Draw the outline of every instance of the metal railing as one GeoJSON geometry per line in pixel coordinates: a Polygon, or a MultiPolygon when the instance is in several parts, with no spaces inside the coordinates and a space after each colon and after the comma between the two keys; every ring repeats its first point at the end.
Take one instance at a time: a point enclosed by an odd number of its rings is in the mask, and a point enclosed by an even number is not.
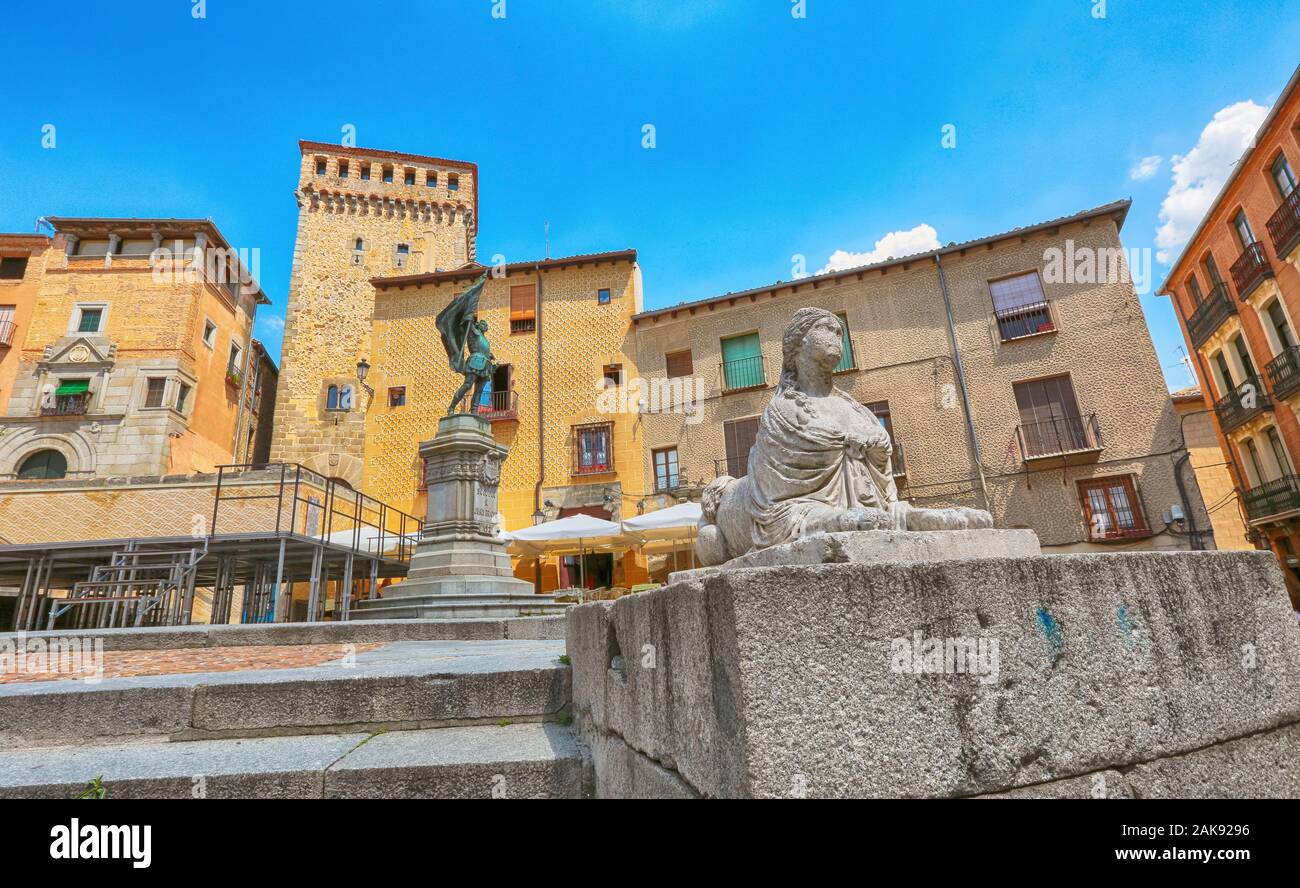
{"type": "Polygon", "coordinates": [[[995,309],[994,314],[998,324],[1001,340],[1005,342],[1042,333],[1053,332],[1055,328],[1048,302],[1042,301],[1029,304],[999,309],[995,309]]]}
{"type": "Polygon", "coordinates": [[[11,321],[0,321],[0,346],[11,346],[13,342],[15,332],[17,328],[16,324],[11,321]]]}
{"type": "Polygon", "coordinates": [[[1300,244],[1300,186],[1293,189],[1281,205],[1267,221],[1266,225],[1278,256],[1283,259],[1290,254],[1293,249],[1300,244]]]}
{"type": "Polygon", "coordinates": [[[461,412],[470,413],[492,422],[505,421],[517,419],[518,413],[518,393],[512,389],[490,392],[490,405],[472,405],[472,394],[465,397],[461,404],[461,412]]]}
{"type": "Polygon", "coordinates": [[[1244,493],[1243,502],[1249,519],[1253,521],[1288,512],[1300,510],[1300,481],[1294,474],[1287,474],[1278,479],[1251,488],[1244,493]]]}
{"type": "Polygon", "coordinates": [[[1237,305],[1230,295],[1226,283],[1218,282],[1210,291],[1203,300],[1199,302],[1187,321],[1188,333],[1194,347],[1199,347],[1232,315],[1237,313],[1237,305]]]}
{"type": "Polygon", "coordinates": [[[72,395],[56,396],[54,405],[40,407],[40,416],[59,416],[82,415],[88,413],[89,401],[89,392],[72,395]]]}
{"type": "Polygon", "coordinates": [[[1300,346],[1292,346],[1285,349],[1265,366],[1265,370],[1273,395],[1277,397],[1286,397],[1300,389],[1300,346]]]}
{"type": "Polygon", "coordinates": [[[905,455],[904,449],[902,443],[896,439],[892,439],[892,449],[893,449],[891,462],[892,466],[892,475],[896,478],[905,477],[907,473],[905,455]]]}
{"type": "Polygon", "coordinates": [[[1262,243],[1254,242],[1246,247],[1238,258],[1232,265],[1230,270],[1239,298],[1244,301],[1258,284],[1268,277],[1273,275],[1273,271],[1262,243]]]}
{"type": "Polygon", "coordinates": [[[748,463],[748,454],[741,456],[733,456],[722,459],[715,460],[715,477],[726,475],[736,478],[744,477],[747,473],[748,463]]]}
{"type": "Polygon", "coordinates": [[[1223,432],[1231,431],[1272,406],[1271,399],[1262,382],[1258,377],[1252,375],[1215,403],[1214,408],[1223,432]]]}
{"type": "Polygon", "coordinates": [[[1096,413],[1085,416],[1066,416],[1033,423],[1023,423],[1017,426],[1016,432],[1023,461],[1035,459],[1065,455],[1073,453],[1100,451],[1103,447],[1101,433],[1096,413]]]}
{"type": "Polygon", "coordinates": [[[414,517],[350,487],[344,482],[322,476],[298,464],[273,463],[262,464],[223,465],[218,467],[210,536],[221,534],[222,505],[245,501],[275,501],[274,535],[289,534],[308,537],[358,553],[409,562],[423,524],[414,517]],[[230,492],[246,488],[262,489],[269,485],[274,489],[265,493],[230,492]]]}
{"type": "Polygon", "coordinates": [[[753,356],[729,361],[724,361],[721,366],[722,384],[724,391],[734,391],[760,387],[766,385],[765,372],[762,356],[753,356]]]}

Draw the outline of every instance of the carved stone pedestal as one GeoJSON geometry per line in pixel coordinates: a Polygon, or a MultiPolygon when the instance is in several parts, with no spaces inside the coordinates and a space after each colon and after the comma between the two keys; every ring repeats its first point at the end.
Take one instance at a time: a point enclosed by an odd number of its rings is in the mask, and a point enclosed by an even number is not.
{"type": "Polygon", "coordinates": [[[457,619],[480,617],[510,617],[562,613],[568,605],[555,602],[553,595],[536,595],[532,584],[514,577],[504,544],[494,535],[501,468],[509,449],[493,439],[488,422],[470,414],[456,414],[442,418],[435,438],[419,445],[428,493],[426,519],[405,581],[385,589],[383,599],[358,602],[353,619],[389,619],[402,618],[457,619]]]}

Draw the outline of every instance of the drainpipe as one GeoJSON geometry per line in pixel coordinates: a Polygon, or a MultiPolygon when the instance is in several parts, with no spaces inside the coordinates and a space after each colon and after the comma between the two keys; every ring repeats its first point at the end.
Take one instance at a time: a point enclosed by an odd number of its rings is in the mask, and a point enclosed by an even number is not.
{"type": "Polygon", "coordinates": [[[966,426],[985,510],[991,511],[980,446],[976,433],[965,377],[964,368],[955,333],[954,319],[949,291],[939,253],[935,252],[934,259],[945,307],[948,338],[953,357],[957,383],[962,401],[966,426]]]}
{"type": "Polygon", "coordinates": [[[1203,545],[1182,475],[1182,468],[1190,459],[1191,453],[1185,449],[1183,454],[1176,462],[1174,468],[1174,474],[1188,527],[1188,533],[1193,552],[1203,550],[1203,545]]]}
{"type": "MultiPolygon", "coordinates": [[[[543,281],[540,264],[536,264],[535,271],[537,277],[536,294],[535,329],[537,360],[537,380],[538,476],[534,493],[534,514],[541,509],[541,493],[545,477],[545,442],[544,395],[542,328],[543,281]]],[[[542,574],[541,555],[536,558],[535,573],[535,592],[542,593],[542,574]]],[[[474,182],[477,188],[477,176],[474,182]]]]}

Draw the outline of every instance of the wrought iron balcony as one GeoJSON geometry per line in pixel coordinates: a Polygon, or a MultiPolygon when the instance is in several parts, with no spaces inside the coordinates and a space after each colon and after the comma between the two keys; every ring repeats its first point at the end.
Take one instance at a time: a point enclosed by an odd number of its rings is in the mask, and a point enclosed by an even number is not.
{"type": "Polygon", "coordinates": [[[466,396],[462,409],[466,412],[472,412],[476,415],[491,422],[505,421],[518,419],[518,393],[513,390],[493,391],[490,396],[490,405],[480,405],[471,411],[469,401],[472,396],[466,396]]]}
{"type": "Polygon", "coordinates": [[[1285,349],[1265,366],[1266,374],[1274,397],[1286,397],[1300,390],[1300,346],[1293,346],[1285,349]]]}
{"type": "Polygon", "coordinates": [[[1300,244],[1300,187],[1292,189],[1290,194],[1266,223],[1278,257],[1285,258],[1300,244]]]}
{"type": "Polygon", "coordinates": [[[1232,265],[1230,270],[1239,298],[1245,301],[1253,290],[1265,279],[1273,275],[1273,270],[1262,243],[1254,242],[1247,247],[1232,265]]]}
{"type": "Polygon", "coordinates": [[[1213,287],[1205,298],[1199,303],[1187,320],[1188,333],[1194,348],[1198,348],[1232,315],[1237,313],[1237,305],[1229,294],[1225,283],[1220,282],[1213,287]]]}
{"type": "Polygon", "coordinates": [[[1246,491],[1242,497],[1249,520],[1256,521],[1290,512],[1300,510],[1300,480],[1295,475],[1287,474],[1276,480],[1267,482],[1246,491]]]}
{"type": "Polygon", "coordinates": [[[1085,416],[1066,416],[1017,426],[1017,435],[1023,462],[1029,462],[1040,459],[1073,457],[1081,462],[1100,453],[1103,448],[1102,438],[1096,413],[1085,416]]]}
{"type": "Polygon", "coordinates": [[[12,345],[16,329],[16,325],[10,321],[0,321],[0,347],[8,347],[12,345]]]}
{"type": "Polygon", "coordinates": [[[724,391],[736,391],[766,386],[765,371],[762,356],[754,356],[722,362],[722,381],[724,391]]]}
{"type": "Polygon", "coordinates": [[[1273,406],[1271,400],[1260,378],[1251,376],[1215,403],[1214,408],[1221,427],[1225,433],[1238,427],[1273,406]]]}
{"type": "Polygon", "coordinates": [[[995,310],[1000,336],[1003,342],[1054,331],[1055,327],[1052,319],[1049,304],[1045,301],[1030,304],[995,310]]]}
{"type": "Polygon", "coordinates": [[[40,410],[40,416],[64,416],[83,415],[87,413],[89,404],[89,392],[79,394],[56,396],[53,404],[48,406],[42,406],[40,410]]]}
{"type": "Polygon", "coordinates": [[[731,456],[724,459],[715,460],[715,476],[727,475],[737,479],[747,474],[748,454],[741,456],[731,456]]]}

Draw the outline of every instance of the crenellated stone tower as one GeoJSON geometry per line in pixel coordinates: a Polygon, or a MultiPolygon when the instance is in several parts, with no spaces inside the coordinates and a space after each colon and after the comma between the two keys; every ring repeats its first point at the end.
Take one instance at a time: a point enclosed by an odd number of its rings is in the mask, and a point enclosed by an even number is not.
{"type": "Polygon", "coordinates": [[[375,293],[370,279],[455,269],[474,260],[477,223],[477,168],[475,164],[425,156],[300,141],[301,165],[296,196],[299,216],[288,301],[271,454],[271,461],[299,463],[328,477],[337,477],[361,489],[366,406],[371,395],[357,379],[357,363],[371,353],[370,333],[375,293]]]}

